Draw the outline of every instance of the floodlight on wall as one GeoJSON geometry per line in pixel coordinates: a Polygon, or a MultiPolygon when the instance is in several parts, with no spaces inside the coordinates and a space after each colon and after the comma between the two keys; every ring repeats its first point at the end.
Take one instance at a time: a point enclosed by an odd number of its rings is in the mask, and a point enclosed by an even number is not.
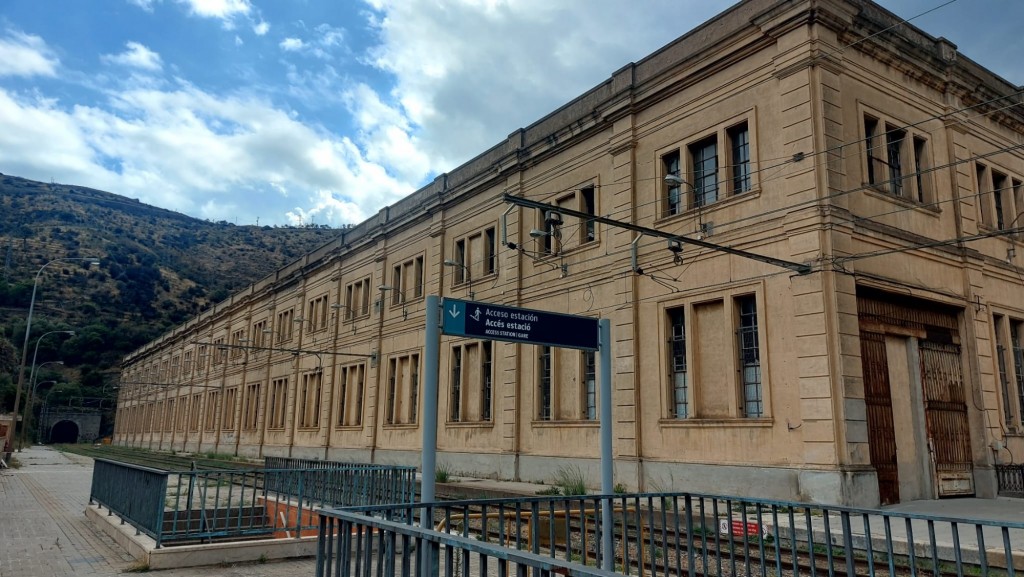
{"type": "Polygon", "coordinates": [[[631,268],[634,273],[638,275],[642,275],[645,273],[638,263],[638,244],[643,235],[641,232],[630,244],[631,248],[631,268]]]}

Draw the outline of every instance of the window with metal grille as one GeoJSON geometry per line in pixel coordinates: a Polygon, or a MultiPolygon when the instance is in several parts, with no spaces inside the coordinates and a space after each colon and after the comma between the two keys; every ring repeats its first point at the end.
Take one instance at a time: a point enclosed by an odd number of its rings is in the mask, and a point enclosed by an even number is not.
{"type": "Polygon", "coordinates": [[[419,367],[419,353],[413,353],[392,358],[389,363],[388,386],[388,393],[386,409],[386,423],[391,424],[411,424],[416,422],[418,405],[419,367]]]}
{"type": "Polygon", "coordinates": [[[750,418],[755,418],[763,416],[762,380],[761,373],[756,299],[753,294],[736,298],[739,318],[738,336],[739,340],[740,366],[742,384],[743,416],[750,418]]]}
{"type": "Polygon", "coordinates": [[[336,426],[360,426],[363,398],[363,385],[365,373],[365,363],[343,367],[339,370],[339,385],[340,389],[336,422],[336,426]]]}
{"type": "Polygon", "coordinates": [[[258,421],[261,384],[257,383],[253,383],[246,386],[246,397],[244,401],[244,407],[242,425],[243,430],[256,430],[258,421]]]}
{"type": "Polygon", "coordinates": [[[695,207],[705,206],[718,200],[718,173],[717,136],[713,136],[689,145],[692,161],[692,167],[694,195],[693,203],[695,207]]]}
{"type": "Polygon", "coordinates": [[[302,384],[300,390],[300,405],[299,422],[298,426],[301,428],[314,428],[319,426],[319,421],[321,405],[322,372],[317,371],[316,372],[304,374],[302,380],[302,384]]]}
{"type": "Polygon", "coordinates": [[[689,417],[688,386],[687,357],[685,331],[685,313],[683,307],[668,310],[670,325],[669,343],[670,349],[669,371],[670,375],[671,416],[678,419],[683,419],[689,417]]]}
{"type": "Polygon", "coordinates": [[[540,345],[538,348],[538,409],[537,418],[542,421],[551,420],[552,414],[552,351],[550,346],[540,345]]]}
{"type": "Polygon", "coordinates": [[[206,425],[207,430],[215,430],[216,426],[218,409],[219,407],[220,395],[219,391],[211,391],[207,397],[207,402],[206,425]]]}
{"type": "Polygon", "coordinates": [[[452,422],[460,422],[461,397],[462,371],[462,346],[457,346],[452,349],[451,371],[450,392],[450,407],[449,417],[452,422]]]}
{"type": "Polygon", "coordinates": [[[731,158],[732,194],[739,194],[751,190],[751,175],[749,130],[746,122],[727,130],[727,135],[732,154],[731,158]]]}
{"type": "Polygon", "coordinates": [[[1002,231],[1006,228],[1005,209],[1012,206],[1012,202],[1010,199],[1010,189],[1008,183],[1008,177],[1004,174],[1000,173],[996,171],[992,171],[993,200],[995,207],[995,228],[1002,231]]]}
{"type": "Polygon", "coordinates": [[[584,415],[587,420],[597,420],[597,395],[596,372],[596,353],[593,351],[583,351],[584,365],[584,372],[583,381],[585,389],[584,392],[585,405],[584,415]]]}
{"type": "Polygon", "coordinates": [[[1015,376],[1018,400],[1018,407],[1024,410],[1024,349],[1021,344],[1024,339],[1024,322],[1015,320],[1011,324],[1011,343],[1014,361],[1015,376]]]}
{"type": "MultiPolygon", "coordinates": [[[[682,202],[683,194],[681,185],[677,183],[665,181],[665,193],[664,216],[669,216],[681,213],[684,210],[682,202]]],[[[673,175],[683,177],[680,173],[680,154],[678,150],[662,156],[662,160],[664,176],[673,175]]]]}
{"type": "Polygon", "coordinates": [[[889,173],[889,184],[890,190],[893,195],[900,196],[904,196],[903,171],[903,160],[902,149],[904,141],[906,137],[906,131],[890,128],[886,134],[886,151],[889,173]]]}
{"type": "Polygon", "coordinates": [[[481,374],[482,378],[481,405],[481,420],[486,421],[491,421],[492,417],[492,400],[493,392],[492,369],[492,341],[483,341],[482,346],[482,353],[481,374]]]}
{"type": "Polygon", "coordinates": [[[232,387],[225,390],[224,403],[224,407],[223,411],[221,429],[225,431],[230,431],[235,429],[235,417],[237,405],[238,387],[232,387]]]}
{"type": "Polygon", "coordinates": [[[269,401],[269,418],[268,429],[284,429],[286,422],[286,411],[288,382],[288,378],[280,378],[272,380],[269,401]]]}

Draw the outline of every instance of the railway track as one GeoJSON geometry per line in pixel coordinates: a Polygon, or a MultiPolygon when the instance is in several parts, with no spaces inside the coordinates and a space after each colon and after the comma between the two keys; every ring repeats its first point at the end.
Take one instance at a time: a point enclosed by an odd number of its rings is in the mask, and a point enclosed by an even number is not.
{"type": "Polygon", "coordinates": [[[238,470],[261,469],[264,464],[246,461],[228,460],[221,458],[212,458],[201,455],[181,455],[107,445],[99,446],[77,445],[59,445],[56,449],[93,458],[101,458],[124,463],[135,464],[165,471],[188,471],[194,466],[198,470],[238,470]]]}
{"type": "MultiPolygon", "coordinates": [[[[786,575],[844,577],[867,575],[879,577],[977,575],[982,574],[981,566],[963,561],[959,569],[953,561],[939,561],[937,567],[934,559],[873,550],[870,560],[866,551],[855,548],[849,556],[844,548],[815,540],[809,544],[788,530],[779,531],[780,543],[771,538],[718,535],[712,522],[693,529],[691,538],[684,528],[677,529],[670,525],[672,515],[644,510],[639,514],[649,520],[659,516],[658,523],[645,525],[642,532],[635,526],[628,527],[624,540],[620,523],[617,528],[615,547],[616,572],[643,577],[689,576],[696,577],[765,577],[786,575]]],[[[559,540],[541,537],[547,544],[539,549],[540,553],[593,566],[597,564],[597,541],[596,518],[584,526],[576,517],[565,526],[565,533],[572,537],[559,540]]],[[[503,527],[488,523],[484,541],[511,543],[513,547],[517,546],[509,526],[503,527]]],[[[1007,573],[988,568],[989,574],[1002,575],[1007,573]]],[[[476,524],[476,533],[481,534],[484,528],[476,524]]],[[[530,548],[521,541],[517,544],[525,550],[530,548]]]]}

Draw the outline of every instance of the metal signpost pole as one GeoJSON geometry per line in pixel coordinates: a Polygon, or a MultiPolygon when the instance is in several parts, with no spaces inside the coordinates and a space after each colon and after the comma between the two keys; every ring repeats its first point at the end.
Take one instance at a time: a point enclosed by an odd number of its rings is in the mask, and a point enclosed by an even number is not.
{"type": "Polygon", "coordinates": [[[599,319],[599,364],[600,386],[600,441],[601,463],[601,492],[606,496],[602,501],[602,570],[613,571],[613,524],[612,507],[613,479],[612,426],[612,393],[610,319],[599,319]]]}
{"type": "MultiPolygon", "coordinates": [[[[424,387],[421,483],[421,503],[431,503],[435,501],[435,477],[438,411],[438,388],[440,333],[440,301],[437,295],[427,295],[426,300],[426,318],[424,356],[424,387]]],[[[422,552],[422,562],[425,570],[429,568],[430,572],[420,571],[419,576],[438,575],[437,558],[433,555],[434,547],[427,543],[422,552]]],[[[429,531],[433,529],[431,508],[424,507],[421,514],[421,526],[429,531]]]]}

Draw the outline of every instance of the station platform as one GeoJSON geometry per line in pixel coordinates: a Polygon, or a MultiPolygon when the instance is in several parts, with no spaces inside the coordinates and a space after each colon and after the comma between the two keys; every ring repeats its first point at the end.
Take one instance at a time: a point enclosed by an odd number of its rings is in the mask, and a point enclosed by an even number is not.
{"type": "MultiPolygon", "coordinates": [[[[136,562],[127,552],[86,519],[84,512],[87,507],[93,464],[90,458],[59,452],[48,447],[34,446],[14,455],[19,467],[0,470],[0,577],[31,577],[77,575],[99,576],[118,575],[133,567],[136,562]]],[[[888,507],[883,511],[916,515],[931,515],[952,519],[1024,523],[1024,499],[984,499],[964,498],[910,502],[888,507]]],[[[438,497],[474,499],[533,496],[547,487],[539,484],[456,477],[455,482],[438,485],[438,497]]],[[[300,559],[261,564],[217,565],[201,571],[208,577],[256,576],[263,577],[314,575],[315,559],[300,559]]],[[[198,574],[195,568],[161,570],[160,576],[174,577],[198,574]]]]}

